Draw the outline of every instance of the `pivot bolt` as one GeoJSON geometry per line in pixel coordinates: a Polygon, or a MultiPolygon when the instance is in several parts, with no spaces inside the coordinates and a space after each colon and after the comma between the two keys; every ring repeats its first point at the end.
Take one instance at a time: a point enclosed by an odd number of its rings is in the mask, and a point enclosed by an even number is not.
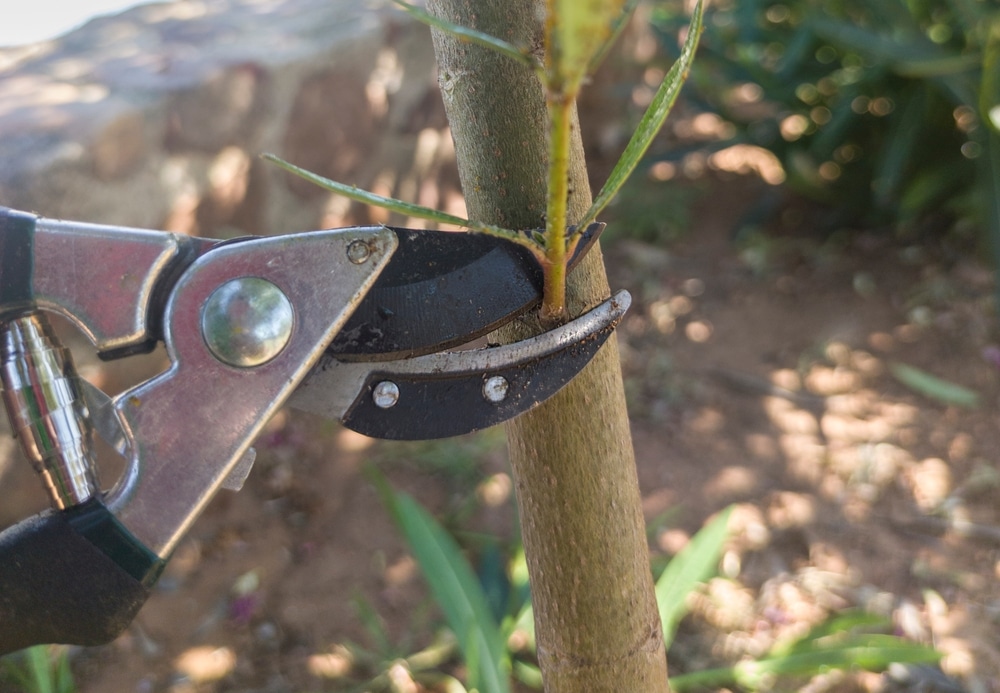
{"type": "Polygon", "coordinates": [[[355,240],[350,243],[347,248],[347,254],[348,258],[352,263],[360,265],[365,263],[371,257],[371,248],[367,242],[362,240],[355,240]]]}
{"type": "Polygon", "coordinates": [[[229,365],[244,368],[260,366],[276,357],[289,342],[294,324],[294,312],[290,301],[278,287],[265,279],[254,277],[241,277],[224,283],[212,293],[202,308],[201,321],[202,335],[209,349],[217,359],[229,365]]]}
{"type": "Polygon", "coordinates": [[[508,394],[509,388],[509,383],[503,376],[494,376],[487,379],[483,385],[483,395],[486,400],[494,404],[498,404],[505,400],[508,394]]]}
{"type": "Polygon", "coordinates": [[[381,381],[373,388],[373,401],[376,406],[382,409],[388,409],[396,405],[399,399],[400,393],[398,385],[391,381],[381,381]]]}

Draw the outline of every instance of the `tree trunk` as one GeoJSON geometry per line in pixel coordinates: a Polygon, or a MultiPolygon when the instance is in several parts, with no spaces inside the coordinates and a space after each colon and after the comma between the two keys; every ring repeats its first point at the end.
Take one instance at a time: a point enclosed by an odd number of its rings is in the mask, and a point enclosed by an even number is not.
{"type": "MultiPolygon", "coordinates": [[[[637,693],[668,690],[665,652],[655,599],[617,346],[613,337],[584,371],[552,400],[507,425],[507,432],[534,603],[538,656],[547,692],[558,693],[611,691],[637,693]]],[[[547,137],[545,95],[535,74],[510,59],[434,30],[439,80],[455,143],[470,219],[513,228],[544,227],[547,137]]],[[[544,0],[428,0],[431,13],[541,52],[544,0]]],[[[594,248],[570,277],[567,309],[573,316],[607,298],[610,293],[599,248],[594,248]]],[[[578,122],[574,114],[570,183],[569,218],[581,218],[591,201],[578,122]]],[[[506,342],[541,331],[533,319],[517,322],[500,337],[506,342]]]]}

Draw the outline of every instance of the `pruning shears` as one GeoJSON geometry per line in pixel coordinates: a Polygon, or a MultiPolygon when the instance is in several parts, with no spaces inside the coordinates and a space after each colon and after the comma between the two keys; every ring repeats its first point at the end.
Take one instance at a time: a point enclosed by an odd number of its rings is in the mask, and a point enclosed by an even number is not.
{"type": "MultiPolygon", "coordinates": [[[[53,508],[0,532],[0,655],[38,643],[103,644],[123,631],[138,612],[181,538],[220,488],[240,489],[253,463],[252,442],[273,414],[285,405],[322,414],[368,436],[390,439],[431,439],[467,433],[514,417],[553,395],[587,364],[620,321],[631,300],[624,290],[570,322],[528,340],[503,346],[453,350],[522,315],[539,301],[543,278],[535,260],[515,244],[485,236],[372,226],[217,241],[157,231],[53,220],[0,207],[0,385],[15,436],[44,483],[53,508]],[[71,356],[47,324],[49,311],[68,318],[106,359],[124,358],[163,343],[170,363],[168,370],[112,398],[77,375],[71,356]],[[108,491],[96,476],[95,432],[125,459],[125,473],[108,491]]],[[[597,240],[602,224],[587,227],[570,266],[597,240]]]]}

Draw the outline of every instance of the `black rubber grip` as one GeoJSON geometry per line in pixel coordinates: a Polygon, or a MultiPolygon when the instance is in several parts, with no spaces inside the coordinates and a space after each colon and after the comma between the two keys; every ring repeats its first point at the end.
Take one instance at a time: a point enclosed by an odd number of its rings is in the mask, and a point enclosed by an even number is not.
{"type": "Polygon", "coordinates": [[[37,217],[0,206],[0,304],[5,312],[16,312],[31,306],[33,302],[33,289],[32,285],[34,266],[33,246],[35,226],[37,217]]]}
{"type": "Polygon", "coordinates": [[[150,594],[150,588],[164,564],[135,541],[100,503],[92,501],[74,509],[61,512],[46,512],[23,521],[0,533],[0,655],[37,644],[58,643],[92,646],[110,642],[128,626],[150,594]]]}

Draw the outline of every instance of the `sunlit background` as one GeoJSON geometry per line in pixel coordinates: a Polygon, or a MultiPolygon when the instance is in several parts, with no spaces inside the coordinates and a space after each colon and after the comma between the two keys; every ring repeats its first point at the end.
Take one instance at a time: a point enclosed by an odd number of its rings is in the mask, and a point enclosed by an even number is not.
{"type": "Polygon", "coordinates": [[[149,0],[33,0],[29,4],[15,0],[3,0],[0,4],[0,47],[26,44],[48,39],[61,35],[81,25],[94,16],[117,12],[136,5],[148,4],[149,0]]]}

